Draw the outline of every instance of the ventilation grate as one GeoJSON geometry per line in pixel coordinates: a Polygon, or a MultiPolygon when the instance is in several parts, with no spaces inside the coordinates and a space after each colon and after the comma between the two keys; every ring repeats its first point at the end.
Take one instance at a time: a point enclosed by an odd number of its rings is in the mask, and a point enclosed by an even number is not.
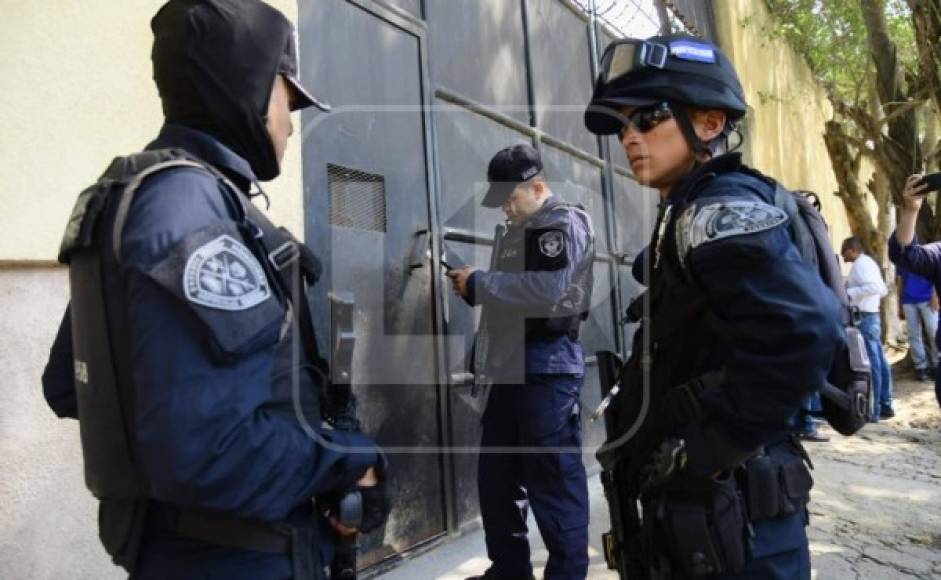
{"type": "Polygon", "coordinates": [[[385,181],[383,176],[369,173],[329,163],[327,167],[330,204],[331,225],[370,231],[385,232],[387,227],[385,181]]]}

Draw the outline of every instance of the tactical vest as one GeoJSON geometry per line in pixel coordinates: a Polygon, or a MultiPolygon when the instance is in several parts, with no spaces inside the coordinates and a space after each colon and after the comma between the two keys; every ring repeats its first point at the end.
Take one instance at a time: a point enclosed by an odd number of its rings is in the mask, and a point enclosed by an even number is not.
{"type": "MultiPolygon", "coordinates": [[[[179,168],[193,168],[209,172],[221,182],[225,200],[242,241],[260,263],[276,299],[286,313],[272,371],[272,395],[264,408],[288,421],[299,421],[292,398],[292,371],[295,367],[293,321],[297,321],[301,330],[300,404],[304,420],[316,428],[321,425],[321,388],[326,380],[326,363],[318,354],[303,279],[312,284],[320,272],[312,258],[286,230],[277,228],[239,192],[238,187],[214,167],[178,148],[144,152],[115,159],[99,180],[80,194],[70,217],[58,259],[70,269],[71,308],[76,389],[86,485],[101,502],[99,522],[102,542],[117,564],[131,570],[135,564],[148,507],[148,487],[140,469],[134,447],[134,414],[136,389],[132,379],[129,323],[122,279],[121,246],[122,236],[135,194],[146,178],[158,172],[179,168]]],[[[241,540],[256,530],[245,530],[236,534],[208,532],[222,539],[194,536],[212,543],[255,550],[256,546],[241,540]]],[[[218,528],[238,528],[223,521],[218,528]]],[[[194,524],[206,528],[206,521],[194,524]]]]}
{"type": "MultiPolygon", "coordinates": [[[[594,239],[584,260],[578,265],[564,296],[555,304],[548,306],[541,305],[532,307],[489,305],[485,314],[489,327],[488,332],[499,345],[490,347],[487,365],[490,369],[500,369],[519,356],[526,343],[542,340],[550,341],[565,336],[574,341],[578,340],[581,323],[588,317],[593,285],[594,239]]],[[[567,260],[573,258],[564,252],[564,236],[559,235],[557,239],[551,239],[558,231],[550,225],[533,226],[527,223],[523,226],[507,228],[501,239],[496,243],[493,269],[500,272],[551,271],[567,267],[567,260]],[[559,254],[550,258],[540,248],[540,244],[554,248],[557,243],[559,254]]],[[[584,212],[583,206],[556,201],[548,211],[575,209],[584,212]]]]}
{"type": "Polygon", "coordinates": [[[678,259],[675,244],[675,208],[662,202],[646,257],[649,265],[648,290],[634,301],[631,307],[642,323],[633,336],[631,355],[621,372],[621,384],[642,386],[638,388],[622,389],[618,403],[609,409],[611,432],[616,433],[631,433],[629,446],[606,444],[598,453],[599,460],[610,469],[619,468],[623,478],[637,485],[636,477],[641,473],[653,450],[679,427],[695,420],[699,414],[698,395],[704,388],[721,383],[723,377],[721,353],[718,348],[702,349],[701,344],[718,344],[721,338],[698,320],[705,310],[705,297],[688,283],[678,259]],[[698,327],[696,332],[690,330],[687,323],[695,321],[698,327]]]}

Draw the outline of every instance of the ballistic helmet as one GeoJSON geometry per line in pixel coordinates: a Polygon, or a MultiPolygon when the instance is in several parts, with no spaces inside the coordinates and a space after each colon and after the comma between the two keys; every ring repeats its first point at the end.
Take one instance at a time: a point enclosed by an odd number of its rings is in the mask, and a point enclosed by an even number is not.
{"type": "Polygon", "coordinates": [[[733,123],[745,115],[747,108],[745,96],[736,72],[728,58],[713,43],[688,35],[654,36],[646,40],[622,39],[614,41],[605,49],[592,98],[584,117],[586,128],[594,134],[605,135],[618,133],[625,121],[619,110],[623,106],[644,107],[664,103],[687,105],[694,108],[724,110],[733,123]]]}

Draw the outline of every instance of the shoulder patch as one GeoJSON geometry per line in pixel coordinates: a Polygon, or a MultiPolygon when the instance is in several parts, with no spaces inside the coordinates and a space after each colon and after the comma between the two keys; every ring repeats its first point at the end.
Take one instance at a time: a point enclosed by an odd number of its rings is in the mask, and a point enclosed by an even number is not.
{"type": "Polygon", "coordinates": [[[731,237],[756,233],[772,229],[786,222],[788,218],[786,213],[780,209],[760,201],[726,201],[697,208],[693,206],[684,211],[678,220],[676,228],[677,246],[682,262],[688,252],[703,244],[731,237]]]}
{"type": "Polygon", "coordinates": [[[564,249],[564,237],[561,231],[555,230],[550,230],[540,235],[538,239],[538,247],[540,252],[545,256],[549,258],[554,258],[559,256],[564,249]]]}
{"type": "Polygon", "coordinates": [[[187,259],[183,273],[183,286],[186,299],[193,303],[211,308],[228,311],[240,311],[249,309],[267,300],[271,295],[271,290],[262,266],[255,257],[242,243],[227,235],[221,235],[193,251],[187,259]]]}

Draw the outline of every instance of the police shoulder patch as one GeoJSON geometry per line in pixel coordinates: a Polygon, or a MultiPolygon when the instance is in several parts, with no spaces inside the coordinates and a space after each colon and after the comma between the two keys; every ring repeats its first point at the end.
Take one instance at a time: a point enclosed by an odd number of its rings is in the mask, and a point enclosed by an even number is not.
{"type": "Polygon", "coordinates": [[[267,300],[271,295],[271,290],[262,266],[251,252],[241,243],[229,235],[222,235],[197,248],[188,256],[183,273],[183,286],[186,299],[195,304],[226,311],[240,311],[249,309],[267,300]]]}
{"type": "Polygon", "coordinates": [[[774,228],[786,222],[787,214],[781,209],[760,201],[723,201],[699,207],[692,206],[685,210],[678,220],[676,228],[677,247],[682,261],[690,251],[704,244],[731,237],[756,233],[774,228]]]}

